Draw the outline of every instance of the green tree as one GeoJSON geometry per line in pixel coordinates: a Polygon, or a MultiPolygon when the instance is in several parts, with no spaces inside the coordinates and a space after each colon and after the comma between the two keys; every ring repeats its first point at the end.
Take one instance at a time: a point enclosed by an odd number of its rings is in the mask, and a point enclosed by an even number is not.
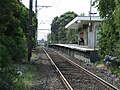
{"type": "Polygon", "coordinates": [[[13,90],[15,82],[15,80],[18,76],[16,70],[16,65],[21,63],[26,57],[27,51],[27,41],[26,41],[28,30],[28,10],[24,5],[23,6],[19,0],[2,0],[4,1],[0,1],[0,34],[0,90],[13,90]]]}
{"type": "Polygon", "coordinates": [[[48,34],[47,37],[47,45],[51,44],[51,34],[48,34]]]}
{"type": "Polygon", "coordinates": [[[74,29],[70,30],[71,29],[67,30],[66,36],[67,38],[67,43],[77,43],[78,39],[78,31],[74,29]]]}
{"type": "Polygon", "coordinates": [[[59,22],[59,18],[57,17],[55,17],[52,22],[51,27],[51,42],[54,43],[58,43],[58,34],[59,22]]]}
{"type": "Polygon", "coordinates": [[[8,90],[12,89],[13,83],[13,82],[17,76],[16,72],[15,74],[15,65],[13,64],[18,63],[21,61],[25,54],[24,50],[25,50],[23,46],[24,40],[24,35],[23,35],[21,27],[18,25],[20,25],[20,21],[17,17],[17,15],[19,8],[19,2],[15,0],[3,0],[5,1],[0,1],[0,9],[1,7],[0,12],[1,12],[0,19],[1,23],[0,21],[0,28],[1,26],[0,31],[0,89],[3,90],[8,90]]]}
{"type": "Polygon", "coordinates": [[[100,13],[100,16],[104,19],[103,23],[102,30],[99,32],[100,36],[98,40],[99,40],[98,47],[99,45],[99,53],[102,58],[106,57],[104,56],[108,54],[111,55],[115,55],[115,51],[116,53],[115,48],[119,49],[118,48],[118,46],[117,42],[118,43],[120,38],[119,35],[118,29],[119,27],[117,26],[118,22],[117,23],[116,18],[118,18],[118,14],[117,16],[118,13],[116,9],[118,6],[119,2],[118,1],[120,0],[113,0],[115,1],[111,0],[95,0],[94,5],[96,4],[96,6],[100,13]],[[117,13],[116,14],[116,15],[113,14],[117,13]]]}
{"type": "MultiPolygon", "coordinates": [[[[17,17],[20,21],[20,26],[22,29],[27,40],[28,42],[28,36],[29,24],[28,26],[29,22],[28,24],[29,20],[29,9],[25,7],[22,3],[19,3],[19,11],[17,15],[17,17]]],[[[37,25],[37,20],[36,16],[34,12],[32,12],[32,18],[33,26],[32,30],[33,28],[32,33],[33,33],[32,36],[33,47],[35,47],[35,32],[37,25]]]]}
{"type": "Polygon", "coordinates": [[[113,14],[114,20],[114,22],[116,26],[116,30],[117,40],[115,43],[115,49],[114,52],[115,50],[114,55],[119,57],[120,59],[120,23],[119,25],[120,21],[120,14],[119,16],[120,10],[120,1],[118,0],[117,1],[116,3],[117,5],[115,9],[114,16],[113,14]]]}
{"type": "Polygon", "coordinates": [[[116,1],[118,0],[95,0],[93,3],[94,6],[95,4],[97,8],[101,17],[104,18],[108,18],[112,17],[113,11],[114,11],[116,6],[116,1]]]}
{"type": "Polygon", "coordinates": [[[73,12],[69,12],[71,11],[65,13],[59,17],[55,17],[53,21],[52,20],[51,29],[51,39],[52,43],[66,43],[67,41],[66,32],[67,34],[67,29],[65,29],[65,25],[66,25],[73,19],[78,15],[73,12]]]}

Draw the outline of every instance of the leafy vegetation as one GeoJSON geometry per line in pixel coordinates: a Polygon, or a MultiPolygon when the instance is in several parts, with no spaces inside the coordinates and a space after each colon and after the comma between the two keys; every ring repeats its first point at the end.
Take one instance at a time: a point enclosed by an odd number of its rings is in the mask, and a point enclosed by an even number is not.
{"type": "Polygon", "coordinates": [[[101,37],[99,39],[99,43],[98,43],[100,50],[99,49],[101,57],[104,58],[104,56],[108,54],[109,55],[111,55],[119,57],[120,54],[118,54],[120,49],[119,47],[120,39],[119,21],[120,19],[119,20],[120,15],[119,17],[120,7],[119,8],[120,3],[119,0],[95,0],[96,6],[98,9],[100,13],[100,16],[104,19],[103,24],[102,30],[100,31],[100,35],[101,37]]]}
{"type": "Polygon", "coordinates": [[[71,29],[67,30],[66,36],[67,40],[66,42],[69,43],[77,43],[78,39],[78,31],[74,29],[70,30],[71,29]]]}
{"type": "Polygon", "coordinates": [[[116,74],[120,76],[120,69],[118,68],[113,68],[111,69],[112,73],[116,74]]]}
{"type": "Polygon", "coordinates": [[[120,73],[120,70],[119,72],[118,68],[115,67],[120,66],[120,23],[119,25],[120,21],[120,14],[119,16],[120,10],[120,1],[118,0],[95,0],[94,4],[94,6],[95,4],[98,9],[100,13],[100,16],[104,19],[103,23],[102,30],[99,32],[100,36],[98,40],[99,40],[98,47],[99,45],[99,54],[102,60],[104,60],[102,59],[106,56],[104,55],[110,55],[118,57],[117,62],[116,60],[113,64],[112,62],[112,72],[116,73],[120,73]]]}
{"type": "Polygon", "coordinates": [[[33,80],[35,69],[35,67],[30,64],[26,64],[19,66],[21,67],[22,75],[19,75],[17,79],[16,77],[16,80],[14,82],[14,86],[13,90],[30,90],[31,86],[32,86],[33,80]]]}
{"type": "MultiPolygon", "coordinates": [[[[27,46],[28,28],[28,20],[29,10],[18,0],[2,0],[4,1],[0,1],[0,90],[13,90],[15,82],[14,84],[14,82],[17,77],[18,79],[18,75],[16,71],[16,65],[18,65],[26,58],[27,52],[27,46]]],[[[34,19],[33,17],[33,21],[37,20],[36,19],[35,15],[33,12],[34,19]]],[[[33,31],[36,24],[34,21],[33,31]]]]}
{"type": "Polygon", "coordinates": [[[66,25],[73,19],[78,15],[73,12],[67,12],[65,13],[59,17],[55,17],[52,22],[51,27],[51,35],[48,36],[48,40],[51,40],[47,42],[52,43],[66,43],[68,41],[67,38],[67,34],[66,36],[67,32],[67,29],[65,29],[65,25],[66,25]]]}

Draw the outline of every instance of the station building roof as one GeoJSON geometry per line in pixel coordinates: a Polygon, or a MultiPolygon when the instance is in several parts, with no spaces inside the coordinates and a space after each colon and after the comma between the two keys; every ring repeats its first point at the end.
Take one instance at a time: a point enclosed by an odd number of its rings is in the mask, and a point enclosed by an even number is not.
{"type": "MultiPolygon", "coordinates": [[[[78,29],[78,25],[80,27],[84,24],[89,24],[90,22],[90,16],[78,16],[75,18],[65,26],[65,28],[72,29],[78,29]]],[[[102,22],[104,20],[102,19],[98,16],[91,16],[91,22],[102,22]]]]}

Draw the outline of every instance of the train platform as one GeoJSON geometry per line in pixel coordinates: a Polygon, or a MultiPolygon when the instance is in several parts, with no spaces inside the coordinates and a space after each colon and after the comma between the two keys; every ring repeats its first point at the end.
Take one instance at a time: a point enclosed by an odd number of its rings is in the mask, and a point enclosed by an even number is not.
{"type": "Polygon", "coordinates": [[[95,51],[93,48],[89,48],[88,46],[79,45],[75,44],[52,44],[54,45],[50,45],[47,47],[54,49],[55,49],[62,52],[67,54],[68,55],[83,61],[89,63],[93,63],[99,60],[98,52],[99,51],[95,49],[95,51]]]}
{"type": "Polygon", "coordinates": [[[74,44],[54,44],[56,45],[68,48],[81,51],[85,52],[90,51],[94,51],[94,49],[90,48],[87,46],[80,45],[74,44]]]}

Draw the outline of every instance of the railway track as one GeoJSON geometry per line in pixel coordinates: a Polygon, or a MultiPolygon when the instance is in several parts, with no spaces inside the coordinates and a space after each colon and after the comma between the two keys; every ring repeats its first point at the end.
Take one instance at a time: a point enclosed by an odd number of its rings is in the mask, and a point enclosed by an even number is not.
{"type": "Polygon", "coordinates": [[[110,84],[94,74],[80,66],[64,56],[60,54],[55,52],[56,51],[47,50],[47,51],[44,49],[43,49],[46,54],[50,60],[53,65],[54,65],[57,70],[58,74],[59,72],[60,77],[62,80],[67,89],[68,90],[119,90],[119,89],[110,84]]]}
{"type": "Polygon", "coordinates": [[[53,66],[48,58],[42,48],[36,48],[36,53],[35,51],[36,55],[35,53],[36,57],[31,61],[31,63],[34,67],[36,69],[35,71],[35,75],[33,81],[32,86],[30,90],[66,90],[66,88],[63,84],[63,83],[58,75],[58,73],[56,71],[55,67],[53,66]]]}

